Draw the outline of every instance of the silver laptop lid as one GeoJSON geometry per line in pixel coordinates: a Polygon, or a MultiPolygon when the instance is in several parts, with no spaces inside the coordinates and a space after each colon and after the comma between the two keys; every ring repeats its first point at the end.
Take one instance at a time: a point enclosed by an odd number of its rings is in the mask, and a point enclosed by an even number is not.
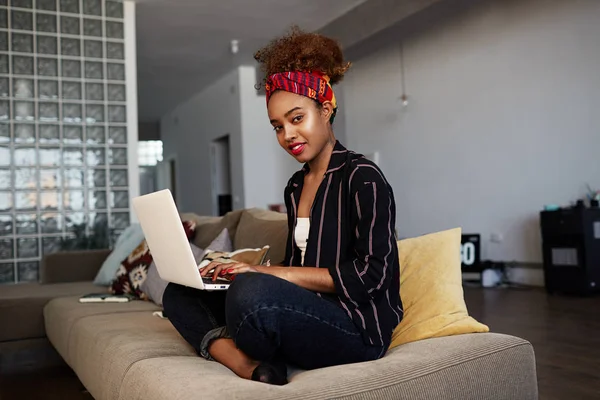
{"type": "Polygon", "coordinates": [[[200,289],[204,289],[204,285],[197,266],[182,224],[180,217],[170,190],[166,189],[132,199],[133,208],[139,220],[147,242],[159,273],[160,277],[166,281],[200,289]]]}

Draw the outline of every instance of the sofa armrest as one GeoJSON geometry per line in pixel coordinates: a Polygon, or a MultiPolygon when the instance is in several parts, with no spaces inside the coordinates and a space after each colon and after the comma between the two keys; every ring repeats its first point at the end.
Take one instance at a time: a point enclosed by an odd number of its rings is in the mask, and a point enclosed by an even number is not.
{"type": "Polygon", "coordinates": [[[108,248],[100,250],[91,250],[77,251],[59,252],[47,255],[42,258],[40,274],[40,282],[45,284],[54,283],[61,283],[85,281],[90,281],[94,279],[102,264],[111,252],[108,248]]]}

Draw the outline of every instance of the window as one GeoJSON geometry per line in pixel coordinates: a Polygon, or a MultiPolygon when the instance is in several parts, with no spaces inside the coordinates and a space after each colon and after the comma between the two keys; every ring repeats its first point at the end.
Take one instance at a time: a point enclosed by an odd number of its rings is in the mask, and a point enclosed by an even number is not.
{"type": "Polygon", "coordinates": [[[163,161],[163,146],[162,141],[158,140],[159,141],[140,141],[138,144],[138,160],[140,166],[155,166],[159,162],[163,161]]]}

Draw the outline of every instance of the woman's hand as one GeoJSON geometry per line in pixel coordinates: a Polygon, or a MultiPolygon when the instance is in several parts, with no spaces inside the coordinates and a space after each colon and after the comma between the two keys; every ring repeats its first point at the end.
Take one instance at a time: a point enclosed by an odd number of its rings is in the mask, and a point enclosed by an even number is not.
{"type": "Polygon", "coordinates": [[[203,278],[209,275],[212,276],[212,280],[215,281],[220,277],[231,276],[237,274],[252,272],[260,272],[260,266],[252,266],[248,264],[235,262],[231,263],[222,263],[214,261],[209,264],[201,269],[200,273],[203,278]]]}
{"type": "Polygon", "coordinates": [[[200,272],[202,277],[211,276],[214,282],[220,277],[231,280],[238,274],[249,273],[263,273],[275,276],[288,281],[312,291],[326,293],[335,293],[335,288],[333,280],[326,268],[300,267],[262,266],[252,265],[237,262],[229,263],[222,263],[214,261],[201,269],[200,272]]]}
{"type": "Polygon", "coordinates": [[[277,267],[266,265],[250,265],[246,263],[240,263],[236,262],[232,263],[226,263],[212,262],[201,269],[200,272],[202,277],[212,276],[213,281],[216,281],[219,276],[223,277],[227,276],[231,278],[237,274],[250,273],[264,273],[276,276],[282,279],[289,280],[287,274],[289,269],[285,267],[277,267]]]}

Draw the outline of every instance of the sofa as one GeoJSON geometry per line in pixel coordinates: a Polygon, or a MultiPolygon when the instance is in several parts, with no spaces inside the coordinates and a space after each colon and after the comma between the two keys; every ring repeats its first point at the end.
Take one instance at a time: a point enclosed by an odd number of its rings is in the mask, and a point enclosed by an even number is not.
{"type": "MultiPolygon", "coordinates": [[[[281,387],[240,379],[223,365],[200,358],[168,321],[153,314],[161,308],[150,302],[144,301],[102,304],[77,302],[81,294],[106,290],[91,283],[108,251],[56,253],[44,259],[41,276],[42,283],[34,287],[7,287],[0,298],[0,321],[3,341],[48,340],[68,365],[72,368],[91,395],[97,400],[220,399],[521,399],[537,399],[537,384],[534,352],[529,342],[513,336],[491,333],[465,334],[417,341],[396,347],[379,360],[307,371],[289,369],[290,383],[281,387]],[[6,322],[11,318],[17,323],[5,332],[6,322]]],[[[183,213],[182,219],[194,219],[197,225],[194,243],[203,249],[223,228],[227,227],[235,248],[253,248],[271,245],[269,257],[274,264],[283,259],[287,232],[286,216],[281,213],[252,209],[232,212],[223,217],[202,217],[183,213]]]]}
{"type": "Polygon", "coordinates": [[[43,314],[43,309],[50,300],[64,296],[76,296],[104,289],[93,285],[92,281],[99,267],[110,252],[109,250],[95,250],[53,254],[44,257],[40,266],[40,283],[26,283],[0,286],[0,374],[4,374],[60,365],[62,360],[47,339],[43,314]]]}

